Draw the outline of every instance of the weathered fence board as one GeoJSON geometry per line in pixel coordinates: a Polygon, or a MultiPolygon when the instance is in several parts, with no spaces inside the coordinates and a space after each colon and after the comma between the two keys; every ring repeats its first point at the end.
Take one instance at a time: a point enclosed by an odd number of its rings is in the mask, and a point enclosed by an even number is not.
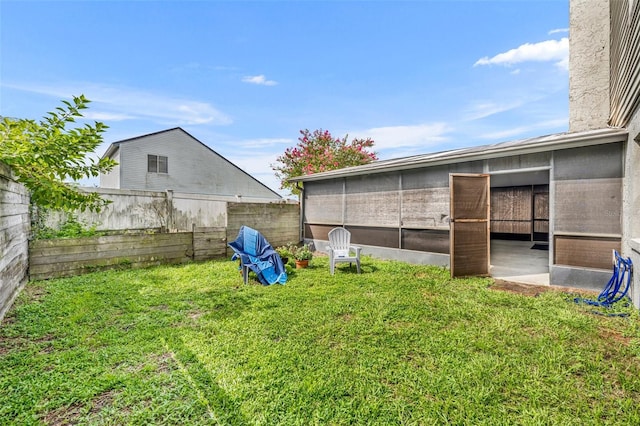
{"type": "Polygon", "coordinates": [[[299,206],[295,204],[273,203],[269,204],[261,203],[228,203],[227,212],[228,217],[227,230],[227,241],[233,241],[237,237],[240,227],[245,225],[255,229],[262,233],[272,246],[275,247],[300,240],[299,226],[299,206]]]}
{"type": "Polygon", "coordinates": [[[0,304],[0,320],[4,317],[20,290],[27,281],[28,255],[28,238],[30,230],[29,209],[29,198],[26,188],[16,182],[9,168],[4,164],[0,162],[0,304]]]}
{"type": "Polygon", "coordinates": [[[129,235],[117,235],[68,239],[44,240],[33,241],[30,246],[30,276],[32,280],[54,278],[116,267],[143,267],[155,265],[162,263],[180,263],[187,262],[193,259],[193,236],[191,232],[184,233],[129,235]]]}
{"type": "MultiPolygon", "coordinates": [[[[148,234],[112,235],[83,238],[39,240],[32,243],[31,248],[31,254],[49,257],[63,255],[67,255],[78,256],[93,251],[98,247],[100,252],[120,251],[125,250],[135,253],[136,250],[142,250],[147,247],[154,248],[164,246],[171,246],[179,244],[185,244],[191,235],[190,231],[180,233],[148,234]]],[[[37,261],[35,258],[32,263],[37,261]]]]}
{"type": "Polygon", "coordinates": [[[32,280],[45,279],[77,275],[93,271],[120,268],[136,268],[152,266],[161,264],[182,263],[193,260],[200,261],[226,257],[226,227],[214,227],[212,228],[195,228],[193,232],[154,234],[127,234],[65,239],[57,239],[32,241],[30,245],[30,276],[32,280]]]}
{"type": "Polygon", "coordinates": [[[31,253],[32,258],[30,264],[31,270],[35,266],[41,265],[60,264],[70,262],[86,262],[94,260],[104,260],[115,257],[121,258],[134,257],[162,257],[175,256],[179,254],[192,257],[192,245],[190,233],[186,233],[169,244],[163,241],[151,242],[147,241],[146,246],[142,246],[133,248],[123,246],[120,250],[117,246],[113,245],[105,249],[100,243],[95,242],[85,245],[86,251],[81,253],[49,254],[45,251],[41,251],[40,257],[31,253]]]}
{"type": "Polygon", "coordinates": [[[222,227],[211,227],[209,228],[195,228],[193,235],[193,258],[197,261],[208,260],[216,258],[226,257],[226,246],[227,242],[226,235],[226,228],[222,227]]]}

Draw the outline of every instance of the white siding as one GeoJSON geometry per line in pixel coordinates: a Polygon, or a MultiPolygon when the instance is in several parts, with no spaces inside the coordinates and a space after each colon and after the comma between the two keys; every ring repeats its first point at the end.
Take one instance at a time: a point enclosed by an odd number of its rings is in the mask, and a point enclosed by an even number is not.
{"type": "Polygon", "coordinates": [[[261,183],[180,129],[174,129],[158,133],[120,143],[120,189],[128,189],[158,191],[173,190],[177,192],[211,194],[226,196],[234,196],[239,195],[245,198],[257,197],[279,200],[279,196],[261,183]],[[147,173],[147,158],[148,154],[168,157],[168,173],[147,173]]]}
{"type": "Polygon", "coordinates": [[[116,189],[120,188],[120,151],[118,148],[112,157],[118,164],[108,173],[100,173],[100,187],[105,188],[111,188],[116,189]]]}

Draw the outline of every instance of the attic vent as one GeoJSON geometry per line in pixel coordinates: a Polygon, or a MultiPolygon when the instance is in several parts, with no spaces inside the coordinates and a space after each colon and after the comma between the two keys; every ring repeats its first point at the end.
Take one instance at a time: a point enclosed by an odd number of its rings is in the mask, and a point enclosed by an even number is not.
{"type": "Polygon", "coordinates": [[[154,155],[148,155],[148,173],[168,173],[168,157],[164,156],[154,155]]]}

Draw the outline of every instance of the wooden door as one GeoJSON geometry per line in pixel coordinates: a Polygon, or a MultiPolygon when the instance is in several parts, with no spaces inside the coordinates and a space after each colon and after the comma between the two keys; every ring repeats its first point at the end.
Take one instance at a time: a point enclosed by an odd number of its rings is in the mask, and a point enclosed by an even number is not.
{"type": "Polygon", "coordinates": [[[489,276],[490,261],[489,257],[490,247],[490,179],[488,174],[450,174],[450,268],[452,277],[469,276],[489,276]]]}

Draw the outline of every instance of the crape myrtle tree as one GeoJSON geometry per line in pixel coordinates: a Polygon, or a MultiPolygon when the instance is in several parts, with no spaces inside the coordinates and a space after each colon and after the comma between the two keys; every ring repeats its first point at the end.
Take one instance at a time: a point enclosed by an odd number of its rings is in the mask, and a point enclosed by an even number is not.
{"type": "Polygon", "coordinates": [[[311,132],[307,129],[301,130],[298,144],[294,147],[287,148],[283,154],[276,159],[278,163],[270,165],[276,173],[276,177],[281,181],[281,189],[288,189],[295,195],[299,195],[300,189],[292,182],[288,182],[289,178],[365,164],[378,159],[376,152],[368,150],[375,144],[371,138],[361,139],[356,138],[348,142],[348,135],[342,138],[334,138],[329,131],[320,129],[311,132]]]}
{"type": "Polygon", "coordinates": [[[30,192],[32,204],[38,207],[68,211],[88,209],[97,212],[107,203],[96,193],[84,192],[68,181],[91,177],[97,177],[100,172],[108,172],[117,164],[114,160],[105,158],[97,159],[89,157],[103,141],[102,134],[108,127],[99,121],[76,128],[66,129],[77,119],[82,117],[81,111],[87,108],[89,100],[81,95],[70,101],[62,101],[63,105],[50,112],[39,122],[27,119],[2,118],[0,125],[0,161],[10,166],[16,175],[19,182],[25,185],[30,192]]]}

